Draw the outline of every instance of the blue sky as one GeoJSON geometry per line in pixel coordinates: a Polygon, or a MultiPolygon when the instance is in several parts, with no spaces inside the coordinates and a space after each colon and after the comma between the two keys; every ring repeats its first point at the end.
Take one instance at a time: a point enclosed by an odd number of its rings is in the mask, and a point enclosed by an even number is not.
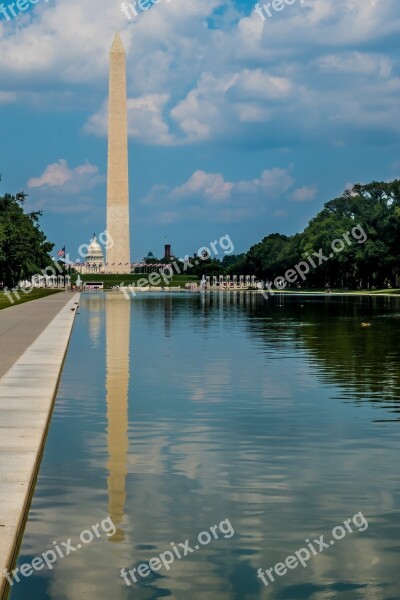
{"type": "Polygon", "coordinates": [[[116,30],[121,32],[127,55],[132,260],[142,258],[150,249],[160,257],[166,239],[177,256],[191,253],[228,233],[239,253],[272,232],[293,233],[301,230],[325,202],[340,194],[350,183],[400,178],[400,94],[399,59],[400,2],[392,0],[298,0],[261,22],[251,2],[222,2],[218,0],[162,0],[130,21],[122,14],[120,2],[113,0],[42,0],[12,20],[0,19],[0,171],[3,176],[0,193],[24,190],[29,194],[27,208],[43,210],[42,227],[57,247],[65,246],[75,260],[78,246],[105,229],[106,167],[107,146],[106,129],[109,48],[116,30]]]}

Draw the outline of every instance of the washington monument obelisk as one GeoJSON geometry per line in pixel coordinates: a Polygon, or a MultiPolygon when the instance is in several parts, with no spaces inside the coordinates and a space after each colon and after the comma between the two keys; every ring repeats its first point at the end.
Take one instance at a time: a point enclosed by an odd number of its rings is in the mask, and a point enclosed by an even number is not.
{"type": "Polygon", "coordinates": [[[110,51],[108,125],[108,160],[107,183],[107,229],[111,247],[107,251],[107,262],[106,271],[110,273],[130,273],[130,241],[129,218],[129,194],[128,171],[126,84],[126,72],[125,51],[118,33],[116,33],[110,51]]]}

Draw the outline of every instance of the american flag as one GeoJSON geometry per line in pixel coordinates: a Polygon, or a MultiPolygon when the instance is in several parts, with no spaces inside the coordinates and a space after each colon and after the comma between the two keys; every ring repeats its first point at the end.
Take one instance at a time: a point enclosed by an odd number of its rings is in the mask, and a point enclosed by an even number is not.
{"type": "Polygon", "coordinates": [[[65,257],[65,246],[57,252],[57,256],[60,257],[65,257]]]}

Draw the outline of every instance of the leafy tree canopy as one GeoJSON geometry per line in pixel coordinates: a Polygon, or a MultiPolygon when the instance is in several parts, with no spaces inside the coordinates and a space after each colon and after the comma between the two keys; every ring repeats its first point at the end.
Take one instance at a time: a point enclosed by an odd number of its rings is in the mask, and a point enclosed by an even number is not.
{"type": "Polygon", "coordinates": [[[387,285],[395,286],[399,284],[400,262],[400,179],[390,182],[373,182],[366,185],[356,184],[352,190],[346,190],[341,196],[326,203],[323,208],[309,223],[303,232],[290,237],[277,233],[268,235],[228,268],[228,273],[245,274],[253,274],[260,278],[272,280],[285,274],[286,270],[292,268],[298,263],[321,249],[326,257],[332,253],[332,242],[349,232],[350,244],[346,244],[342,251],[336,253],[327,261],[310,270],[305,285],[320,287],[326,285],[337,287],[383,287],[387,285]],[[367,237],[357,240],[350,233],[358,224],[367,237]]]}
{"type": "Polygon", "coordinates": [[[7,194],[0,196],[0,285],[11,288],[17,285],[20,280],[29,278],[48,266],[52,265],[52,260],[49,254],[55,245],[48,241],[45,235],[39,228],[39,218],[42,212],[38,211],[28,213],[24,212],[24,194],[11,195],[7,194]]]}

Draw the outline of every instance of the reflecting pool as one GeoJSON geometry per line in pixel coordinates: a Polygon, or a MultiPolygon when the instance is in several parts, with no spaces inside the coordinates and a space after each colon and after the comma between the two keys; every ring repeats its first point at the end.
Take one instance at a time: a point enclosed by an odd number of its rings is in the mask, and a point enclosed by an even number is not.
{"type": "Polygon", "coordinates": [[[400,548],[400,435],[400,301],[394,298],[276,295],[267,301],[257,294],[235,292],[203,294],[144,294],[129,301],[119,294],[83,294],[57,395],[55,408],[17,566],[30,563],[49,549],[75,547],[67,555],[13,584],[9,600],[148,600],[167,597],[180,600],[333,600],[398,600],[400,596],[399,552],[400,548]],[[368,527],[357,526],[316,555],[311,551],[305,567],[278,567],[265,586],[257,571],[271,569],[311,543],[315,549],[320,536],[331,541],[333,529],[360,512],[367,519],[368,527]],[[110,516],[113,529],[99,529],[92,542],[82,542],[81,534],[110,516]],[[142,565],[168,551],[174,556],[170,565],[151,570],[142,565]],[[205,544],[199,542],[198,535],[225,521],[225,528],[205,544]],[[192,550],[180,559],[172,550],[188,539],[192,550]],[[135,570],[137,582],[121,577],[121,569],[135,570]]]}

